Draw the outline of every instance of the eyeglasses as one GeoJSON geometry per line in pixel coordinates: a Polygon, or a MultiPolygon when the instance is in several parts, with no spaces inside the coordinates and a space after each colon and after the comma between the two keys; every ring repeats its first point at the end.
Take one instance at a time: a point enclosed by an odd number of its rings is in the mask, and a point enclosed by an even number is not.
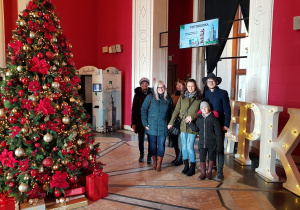
{"type": "Polygon", "coordinates": [[[157,89],[162,89],[162,90],[166,88],[164,87],[157,87],[157,89]]]}

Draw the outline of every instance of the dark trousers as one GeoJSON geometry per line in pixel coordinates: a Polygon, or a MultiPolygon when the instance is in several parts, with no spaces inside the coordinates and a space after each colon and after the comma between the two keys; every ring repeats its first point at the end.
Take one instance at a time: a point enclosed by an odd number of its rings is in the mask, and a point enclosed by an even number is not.
{"type": "Polygon", "coordinates": [[[150,143],[151,151],[152,156],[155,156],[164,157],[165,149],[165,143],[166,137],[164,136],[159,136],[149,135],[150,139],[150,143]]]}
{"type": "Polygon", "coordinates": [[[222,142],[223,148],[222,152],[216,152],[216,159],[218,163],[217,170],[218,170],[218,174],[223,175],[224,159],[224,145],[225,133],[227,132],[222,131],[222,140],[223,140],[222,142]]]}
{"type": "Polygon", "coordinates": [[[208,149],[210,148],[199,148],[200,156],[200,162],[205,162],[206,160],[207,152],[208,154],[208,160],[213,161],[215,160],[215,150],[214,148],[208,149]]]}
{"type": "MultiPolygon", "coordinates": [[[[144,156],[144,146],[145,134],[144,132],[142,133],[138,133],[139,147],[140,155],[143,156],[144,156]]],[[[150,143],[150,139],[148,134],[145,135],[147,135],[148,145],[148,157],[151,157],[150,143]]]]}

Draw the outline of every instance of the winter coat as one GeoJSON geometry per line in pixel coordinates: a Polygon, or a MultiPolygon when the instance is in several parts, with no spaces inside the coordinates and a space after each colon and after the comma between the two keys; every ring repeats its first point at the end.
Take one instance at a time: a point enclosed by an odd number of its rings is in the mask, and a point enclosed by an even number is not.
{"type": "Polygon", "coordinates": [[[193,121],[189,124],[188,125],[192,130],[196,132],[198,131],[199,133],[199,139],[198,148],[205,148],[212,149],[216,148],[217,151],[220,152],[224,150],[223,145],[222,132],[220,124],[218,120],[214,115],[212,112],[207,116],[205,118],[201,113],[199,116],[196,121],[193,121]]]}
{"type": "Polygon", "coordinates": [[[151,93],[151,88],[148,88],[147,93],[147,95],[144,92],[143,92],[141,87],[137,87],[136,89],[135,87],[135,94],[133,100],[132,106],[132,110],[131,125],[136,125],[136,133],[143,133],[144,131],[145,130],[143,124],[142,126],[141,114],[141,110],[140,112],[143,103],[146,97],[149,94],[151,93]]]}
{"type": "Polygon", "coordinates": [[[184,98],[180,97],[178,101],[174,111],[171,119],[169,123],[169,125],[173,125],[174,119],[178,116],[182,119],[180,127],[180,131],[185,133],[189,133],[197,135],[197,132],[192,131],[187,125],[185,121],[185,119],[187,116],[191,116],[193,120],[197,118],[198,116],[197,111],[198,111],[200,106],[201,100],[195,99],[195,95],[193,98],[184,98]],[[191,103],[194,100],[193,104],[192,104],[187,113],[186,113],[185,113],[191,103]],[[184,114],[184,113],[186,114],[183,116],[181,115],[184,114]]]}
{"type": "Polygon", "coordinates": [[[211,110],[214,110],[218,112],[219,114],[219,121],[221,126],[225,126],[229,128],[231,117],[231,111],[229,99],[227,91],[219,88],[220,87],[216,87],[212,93],[211,90],[209,90],[205,91],[205,98],[209,100],[208,101],[211,107],[211,110]]]}
{"type": "Polygon", "coordinates": [[[159,94],[159,100],[156,100],[155,95],[153,94],[149,94],[146,98],[142,106],[141,111],[142,124],[145,127],[149,125],[149,130],[145,129],[145,133],[148,133],[149,135],[160,136],[168,136],[168,129],[167,127],[173,111],[173,104],[172,99],[168,94],[166,100],[164,98],[163,94],[159,94]]]}

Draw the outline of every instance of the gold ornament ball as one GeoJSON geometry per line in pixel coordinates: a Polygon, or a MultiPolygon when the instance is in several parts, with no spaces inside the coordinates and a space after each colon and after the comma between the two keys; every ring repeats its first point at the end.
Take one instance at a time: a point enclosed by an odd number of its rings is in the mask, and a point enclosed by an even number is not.
{"type": "Polygon", "coordinates": [[[83,106],[83,102],[81,101],[79,104],[79,106],[83,106]]]}
{"type": "Polygon", "coordinates": [[[34,12],[33,15],[33,17],[39,17],[39,16],[38,12],[34,12]]]}
{"type": "Polygon", "coordinates": [[[68,105],[68,103],[66,102],[62,102],[61,106],[63,107],[68,105]]]}
{"type": "Polygon", "coordinates": [[[55,104],[54,107],[57,111],[58,110],[60,109],[60,105],[59,104],[55,104]]]}
{"type": "Polygon", "coordinates": [[[56,171],[57,169],[58,171],[59,166],[55,164],[55,165],[52,166],[52,170],[56,171]]]}
{"type": "Polygon", "coordinates": [[[0,116],[5,116],[5,109],[0,109],[0,116]]]}
{"type": "Polygon", "coordinates": [[[27,127],[23,127],[21,130],[23,134],[24,132],[24,134],[28,133],[28,128],[27,127]]]}
{"type": "Polygon", "coordinates": [[[47,85],[43,85],[43,90],[47,90],[48,88],[48,86],[47,85]]]}
{"type": "Polygon", "coordinates": [[[53,82],[51,85],[52,88],[59,88],[60,86],[61,85],[57,82],[53,82]]]}
{"type": "Polygon", "coordinates": [[[93,149],[93,145],[91,144],[89,144],[89,149],[92,150],[93,149]]]}
{"type": "Polygon", "coordinates": [[[8,174],[6,178],[7,180],[11,180],[13,177],[13,175],[9,174],[8,174]]]}
{"type": "Polygon", "coordinates": [[[31,165],[32,167],[36,167],[38,165],[36,163],[32,163],[31,165]]]}
{"type": "Polygon", "coordinates": [[[77,90],[80,90],[81,89],[81,85],[77,85],[77,90]]]}
{"type": "Polygon", "coordinates": [[[27,23],[26,22],[25,20],[21,20],[19,21],[21,26],[23,26],[27,23]]]}
{"type": "Polygon", "coordinates": [[[17,26],[21,25],[20,24],[20,20],[17,20],[16,23],[17,26]]]}
{"type": "Polygon", "coordinates": [[[93,158],[91,154],[88,159],[91,160],[93,160],[93,158]]]}
{"type": "Polygon", "coordinates": [[[33,102],[36,102],[37,101],[37,97],[35,95],[31,95],[27,98],[33,102]]]}
{"type": "Polygon", "coordinates": [[[39,169],[39,172],[42,173],[44,172],[44,167],[42,165],[39,169]]]}
{"type": "Polygon", "coordinates": [[[12,111],[14,113],[18,112],[19,111],[15,108],[13,108],[12,111]]]}
{"type": "Polygon", "coordinates": [[[73,58],[73,53],[69,53],[70,58],[73,58]]]}
{"type": "Polygon", "coordinates": [[[78,141],[77,139],[77,144],[80,145],[84,142],[83,141],[79,139],[78,141]]]}
{"type": "Polygon", "coordinates": [[[64,80],[66,82],[70,82],[70,78],[69,77],[65,77],[64,80]]]}
{"type": "Polygon", "coordinates": [[[28,181],[29,179],[29,175],[27,174],[26,173],[23,179],[24,181],[28,181]]]}
{"type": "Polygon", "coordinates": [[[23,45],[22,49],[25,51],[28,51],[30,49],[28,45],[23,45]]]}
{"type": "Polygon", "coordinates": [[[44,141],[47,142],[51,142],[53,138],[51,134],[46,134],[43,138],[44,141]]]}
{"type": "Polygon", "coordinates": [[[65,203],[65,201],[66,201],[64,197],[61,197],[59,200],[59,202],[62,203],[60,204],[65,203]]]}
{"type": "Polygon", "coordinates": [[[23,67],[22,66],[18,66],[17,69],[17,71],[20,71],[18,72],[22,71],[23,67]]]}
{"type": "Polygon", "coordinates": [[[54,37],[50,40],[53,42],[57,42],[57,38],[55,37],[54,37]]]}
{"type": "Polygon", "coordinates": [[[66,159],[61,161],[61,162],[63,165],[67,165],[68,163],[68,159],[66,157],[66,159]]]}
{"type": "Polygon", "coordinates": [[[62,122],[65,124],[69,124],[70,122],[70,118],[67,116],[66,116],[62,118],[62,122]]]}
{"type": "Polygon", "coordinates": [[[29,201],[28,201],[30,205],[33,205],[34,201],[33,199],[29,199],[29,201]]]}
{"type": "Polygon", "coordinates": [[[71,103],[74,103],[76,101],[75,98],[72,97],[69,99],[71,103]]]}
{"type": "Polygon", "coordinates": [[[43,190],[45,191],[49,190],[48,189],[49,184],[45,183],[43,186],[43,190]]]}
{"type": "MultiPolygon", "coordinates": [[[[35,32],[31,31],[29,35],[29,36],[31,39],[35,38],[36,35],[35,32]]],[[[40,41],[40,40],[39,39],[39,41],[40,41]]]]}
{"type": "Polygon", "coordinates": [[[26,192],[28,189],[28,185],[25,183],[21,183],[18,188],[20,192],[26,192]]]}
{"type": "Polygon", "coordinates": [[[20,156],[24,155],[25,152],[23,148],[17,148],[15,151],[15,155],[18,157],[22,157],[20,156]]]}
{"type": "Polygon", "coordinates": [[[37,128],[33,128],[32,130],[33,132],[37,132],[37,128]]]}
{"type": "Polygon", "coordinates": [[[8,76],[8,77],[13,75],[13,73],[9,70],[5,72],[7,73],[4,75],[8,76]]]}

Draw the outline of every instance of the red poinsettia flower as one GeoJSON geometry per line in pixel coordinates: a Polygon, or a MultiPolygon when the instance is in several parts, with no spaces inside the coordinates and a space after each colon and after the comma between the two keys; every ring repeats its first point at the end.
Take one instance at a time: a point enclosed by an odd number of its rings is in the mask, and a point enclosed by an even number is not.
{"type": "Polygon", "coordinates": [[[23,109],[32,110],[33,104],[30,100],[26,99],[21,99],[22,104],[21,108],[23,109]]]}
{"type": "Polygon", "coordinates": [[[27,17],[27,15],[28,15],[26,11],[24,9],[23,14],[24,15],[22,16],[27,17]]]}
{"type": "Polygon", "coordinates": [[[33,3],[33,1],[30,1],[27,6],[26,9],[30,10],[35,9],[37,8],[37,4],[33,3]]]}
{"type": "Polygon", "coordinates": [[[33,71],[38,73],[42,73],[43,75],[48,74],[49,68],[50,70],[50,65],[46,63],[45,59],[40,60],[35,56],[33,56],[32,63],[33,67],[28,71],[33,71]]]}
{"type": "Polygon", "coordinates": [[[28,198],[30,199],[37,198],[40,196],[41,187],[37,186],[31,189],[32,190],[25,192],[28,194],[28,198]]]}
{"type": "Polygon", "coordinates": [[[77,75],[75,76],[73,76],[70,82],[71,84],[75,86],[82,81],[81,80],[77,75]]]}
{"type": "Polygon", "coordinates": [[[2,163],[3,168],[5,166],[12,168],[14,168],[14,163],[15,163],[19,162],[16,160],[15,159],[13,156],[13,152],[11,151],[6,150],[8,149],[4,149],[1,154],[0,156],[0,160],[2,163]]]}
{"type": "Polygon", "coordinates": [[[35,109],[36,113],[36,114],[40,111],[44,112],[42,113],[46,115],[52,114],[55,114],[55,110],[54,109],[51,105],[50,103],[50,99],[49,98],[45,98],[42,100],[41,98],[39,104],[37,105],[35,109]]]}
{"type": "Polygon", "coordinates": [[[12,49],[13,47],[13,53],[16,54],[20,54],[20,50],[22,46],[22,41],[16,41],[16,43],[10,42],[9,45],[12,49]]]}
{"type": "Polygon", "coordinates": [[[50,42],[52,38],[52,35],[50,33],[46,32],[45,31],[45,36],[50,42]]]}
{"type": "Polygon", "coordinates": [[[80,152],[81,152],[83,157],[88,157],[89,155],[90,150],[89,147],[87,147],[80,150],[80,152]]]}
{"type": "Polygon", "coordinates": [[[39,81],[33,81],[29,83],[28,89],[34,92],[35,94],[38,90],[39,92],[42,88],[42,87],[39,83],[39,81]]]}
{"type": "Polygon", "coordinates": [[[71,172],[75,170],[76,168],[76,166],[72,163],[68,163],[67,166],[69,168],[71,172]]]}
{"type": "Polygon", "coordinates": [[[37,178],[36,176],[36,180],[38,180],[43,184],[47,181],[50,176],[44,172],[45,173],[38,173],[37,178]]]}
{"type": "Polygon", "coordinates": [[[46,31],[51,32],[55,32],[56,30],[55,26],[53,26],[53,22],[49,22],[49,24],[46,20],[43,25],[43,27],[46,31]]]}
{"type": "Polygon", "coordinates": [[[48,127],[46,128],[54,131],[58,133],[60,130],[59,131],[58,126],[54,123],[56,122],[53,122],[49,120],[50,121],[48,121],[46,126],[48,127]]]}
{"type": "Polygon", "coordinates": [[[59,188],[65,188],[69,187],[69,185],[67,181],[66,180],[66,179],[68,175],[66,172],[62,173],[60,172],[62,171],[55,171],[55,173],[52,177],[52,180],[50,182],[50,186],[53,190],[54,187],[59,188]]]}
{"type": "Polygon", "coordinates": [[[65,106],[63,112],[64,115],[71,115],[73,113],[72,108],[71,106],[65,106]]]}
{"type": "Polygon", "coordinates": [[[11,131],[12,137],[16,137],[14,136],[18,135],[19,131],[20,131],[20,127],[19,126],[15,126],[11,128],[12,132],[11,131]]]}
{"type": "Polygon", "coordinates": [[[22,160],[19,160],[19,167],[20,171],[24,171],[28,170],[29,164],[28,166],[29,162],[29,159],[27,159],[23,162],[22,160]]]}

